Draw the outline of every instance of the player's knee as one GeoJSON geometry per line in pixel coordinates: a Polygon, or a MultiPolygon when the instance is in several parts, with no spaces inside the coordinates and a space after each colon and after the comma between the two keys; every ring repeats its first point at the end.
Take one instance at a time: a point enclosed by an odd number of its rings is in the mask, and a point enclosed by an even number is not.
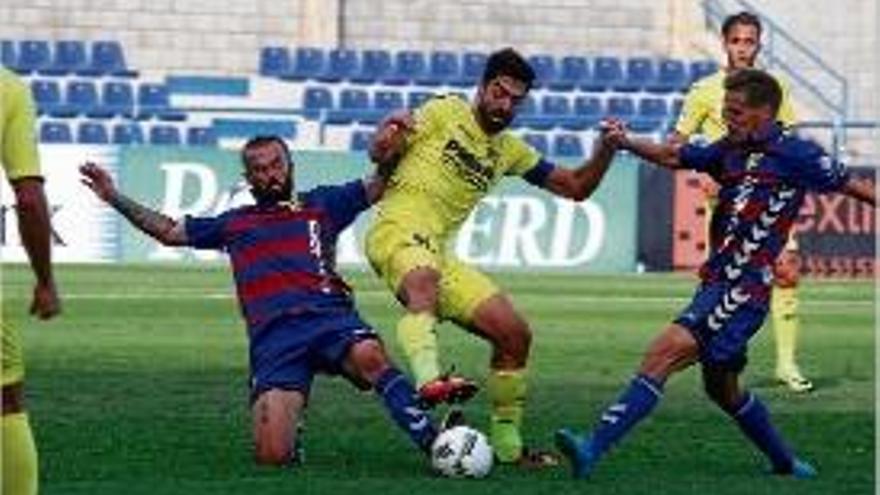
{"type": "Polygon", "coordinates": [[[353,345],[350,351],[349,357],[357,378],[371,385],[376,383],[379,377],[389,366],[388,360],[379,342],[375,340],[363,340],[353,345]]]}
{"type": "Polygon", "coordinates": [[[520,318],[514,318],[509,321],[501,323],[492,331],[489,334],[493,345],[499,353],[513,360],[515,365],[522,366],[527,358],[529,353],[532,339],[532,333],[527,323],[520,318]]]}
{"type": "Polygon", "coordinates": [[[405,276],[401,284],[400,297],[407,309],[414,312],[429,311],[434,311],[437,305],[439,290],[440,274],[434,270],[425,268],[413,270],[405,276]]]}
{"type": "Polygon", "coordinates": [[[699,353],[698,345],[691,335],[684,332],[666,332],[653,342],[647,351],[640,371],[652,377],[663,380],[673,372],[691,362],[699,353]]]}
{"type": "Polygon", "coordinates": [[[740,402],[739,392],[735,390],[731,390],[711,383],[704,383],[704,391],[711,400],[723,410],[731,414],[735,412],[740,402]]]}

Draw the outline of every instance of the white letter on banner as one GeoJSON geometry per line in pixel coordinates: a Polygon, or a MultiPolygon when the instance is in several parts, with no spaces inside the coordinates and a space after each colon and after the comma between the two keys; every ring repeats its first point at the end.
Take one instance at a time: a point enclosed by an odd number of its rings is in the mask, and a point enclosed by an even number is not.
{"type": "Polygon", "coordinates": [[[485,210],[490,209],[494,211],[498,206],[499,198],[492,196],[481,200],[461,226],[456,240],[455,251],[457,258],[469,263],[487,265],[492,263],[492,248],[494,244],[492,238],[492,220],[497,215],[485,210]],[[477,254],[471,255],[474,247],[489,246],[484,255],[477,254]],[[478,214],[482,217],[482,221],[478,223],[477,218],[478,214]],[[481,238],[476,238],[478,233],[481,238]]]}
{"type": "MultiPolygon", "coordinates": [[[[187,162],[170,162],[159,165],[166,175],[164,203],[161,212],[174,219],[181,219],[186,215],[209,215],[217,200],[218,190],[217,179],[214,171],[208,166],[199,163],[187,162]],[[184,206],[184,191],[188,176],[192,176],[196,180],[198,195],[184,206]]],[[[182,250],[156,244],[156,250],[149,255],[149,259],[160,260],[172,260],[181,259],[182,250]]],[[[200,259],[217,259],[218,253],[213,252],[201,252],[193,250],[193,254],[200,259]]]]}
{"type": "Polygon", "coordinates": [[[556,198],[556,219],[550,261],[549,266],[560,267],[571,267],[586,263],[596,257],[600,251],[605,239],[605,216],[600,206],[592,201],[584,201],[579,203],[556,198]],[[576,209],[583,212],[586,217],[585,227],[586,237],[583,241],[583,247],[579,253],[570,255],[569,251],[572,246],[572,233],[575,228],[578,215],[576,209]]]}
{"type": "Polygon", "coordinates": [[[507,196],[502,199],[506,203],[501,242],[497,262],[498,266],[526,267],[533,266],[542,266],[546,263],[537,242],[539,230],[544,227],[547,219],[546,203],[538,198],[525,196],[507,196]],[[521,246],[522,258],[517,257],[521,246]]]}

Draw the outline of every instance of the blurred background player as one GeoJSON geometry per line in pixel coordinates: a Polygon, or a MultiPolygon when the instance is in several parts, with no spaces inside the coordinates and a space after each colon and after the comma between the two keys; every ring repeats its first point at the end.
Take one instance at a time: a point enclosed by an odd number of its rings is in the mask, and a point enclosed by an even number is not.
{"type": "MultiPolygon", "coordinates": [[[[48,319],[60,313],[60,304],[55,285],[51,261],[51,235],[49,210],[43,187],[35,135],[35,109],[29,87],[8,70],[0,66],[0,160],[15,195],[17,220],[21,239],[28,256],[32,270],[36,278],[30,312],[41,319],[48,319]]],[[[24,402],[24,365],[19,331],[10,323],[8,314],[3,314],[0,323],[2,334],[2,419],[2,494],[7,495],[36,494],[38,489],[38,466],[37,453],[24,402]]]]}
{"type": "Polygon", "coordinates": [[[772,425],[768,411],[756,395],[740,386],[739,376],[747,363],[747,341],[760,329],[768,310],[770,294],[769,273],[786,240],[807,192],[839,192],[875,206],[874,187],[851,178],[841,163],[832,159],[818,145],[789,134],[775,119],[783,95],[779,84],[771,75],[756,69],[740,69],[725,78],[724,117],[727,131],[723,139],[707,145],[658,144],[629,138],[618,122],[608,135],[619,139],[619,146],[663,167],[673,169],[689,168],[707,174],[720,185],[712,226],[710,255],[700,270],[701,282],[689,306],[651,342],[636,376],[614,404],[604,410],[590,435],[582,436],[563,428],[556,433],[557,446],[570,458],[575,478],[587,478],[600,458],[652,411],[662,397],[664,383],[673,374],[701,362],[705,393],[736,422],[741,431],[767,458],[774,473],[801,478],[816,477],[816,470],[807,462],[798,458],[772,425]]]}
{"type": "Polygon", "coordinates": [[[537,151],[506,130],[529,92],[536,73],[518,52],[507,47],[490,55],[472,104],[453,94],[433,98],[412,113],[394,113],[380,126],[371,153],[377,161],[399,160],[366,238],[366,253],[374,270],[386,283],[407,311],[397,325],[397,336],[412,370],[421,395],[429,404],[467,398],[477,390],[475,384],[461,377],[441,376],[434,328],[439,318],[450,320],[488,341],[493,346],[487,388],[492,407],[490,439],[500,462],[533,466],[556,463],[549,454],[524,449],[520,430],[526,394],[526,370],[531,340],[530,326],[514,307],[509,297],[480,271],[457,260],[447,250],[447,243],[475,207],[504,176],[516,175],[559,196],[579,201],[587,198],[600,183],[616,150],[600,140],[590,158],[578,169],[559,168],[542,157],[537,151]]]}
{"type": "Polygon", "coordinates": [[[165,245],[227,250],[237,286],[240,306],[249,331],[252,412],[255,459],[259,464],[282,465],[296,462],[297,430],[316,373],[341,374],[363,390],[373,389],[381,397],[391,417],[419,448],[427,453],[437,432],[426,412],[417,405],[417,395],[409,379],[390,363],[377,334],[357,313],[351,289],[335,271],[336,238],[361,213],[380,197],[385,187],[385,178],[378,175],[337,186],[322,186],[293,197],[293,163],[284,141],[274,137],[255,137],[246,144],[242,156],[245,176],[257,204],[232,209],[216,217],[188,217],[179,222],[141,205],[117,191],[109,174],[92,163],[80,167],[84,182],[102,199],[128,219],[133,225],[165,245]]]}
{"type": "MultiPolygon", "coordinates": [[[[726,131],[722,113],[725,76],[736,70],[753,67],[760,51],[761,23],[757,16],[748,12],[740,12],[725,19],[722,26],[723,48],[726,54],[727,64],[715,73],[695,82],[685,97],[680,117],[671,140],[681,143],[694,134],[701,134],[711,141],[719,139],[726,131]]],[[[796,360],[799,326],[797,288],[800,276],[800,259],[795,235],[791,233],[787,244],[774,266],[774,285],[771,306],[771,311],[776,347],[775,378],[794,392],[807,392],[813,389],[813,383],[803,376],[796,360]]],[[[795,124],[795,117],[787,86],[780,80],[783,97],[777,118],[786,128],[795,124]]],[[[707,212],[711,212],[717,195],[717,188],[711,180],[701,180],[701,186],[707,198],[707,212]]],[[[707,221],[712,222],[711,218],[707,213],[707,221]]]]}

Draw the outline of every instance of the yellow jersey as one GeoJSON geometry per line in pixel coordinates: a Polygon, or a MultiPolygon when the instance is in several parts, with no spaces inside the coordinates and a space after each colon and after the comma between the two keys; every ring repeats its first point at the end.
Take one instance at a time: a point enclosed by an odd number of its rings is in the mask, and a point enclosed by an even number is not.
{"type": "MultiPolygon", "coordinates": [[[[702,134],[710,141],[717,141],[727,132],[722,115],[724,95],[724,81],[728,73],[724,68],[713,74],[705,77],[695,82],[687,93],[685,97],[680,115],[675,127],[675,131],[686,137],[696,134],[702,134]]],[[[779,77],[774,76],[780,84],[782,91],[782,99],[778,113],[777,120],[787,127],[793,126],[795,118],[788,87],[779,77]]]]}
{"type": "Polygon", "coordinates": [[[35,129],[36,113],[30,88],[12,72],[0,66],[0,159],[9,181],[24,177],[40,176],[40,165],[38,156],[35,129]]]}
{"type": "Polygon", "coordinates": [[[481,199],[506,175],[524,175],[542,163],[540,154],[521,139],[506,131],[491,135],[486,134],[478,124],[471,104],[455,94],[432,98],[414,112],[414,127],[407,137],[406,152],[391,177],[383,198],[377,205],[377,221],[389,221],[420,226],[441,239],[447,239],[461,225],[481,199]]]}

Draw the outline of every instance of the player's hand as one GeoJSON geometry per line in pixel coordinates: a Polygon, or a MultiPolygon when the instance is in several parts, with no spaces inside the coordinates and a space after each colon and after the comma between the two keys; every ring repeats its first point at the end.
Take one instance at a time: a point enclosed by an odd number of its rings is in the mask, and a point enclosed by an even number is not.
{"type": "Polygon", "coordinates": [[[34,288],[33,293],[33,298],[30,310],[30,314],[34,315],[41,319],[46,320],[51,318],[60,313],[61,309],[60,301],[54,283],[37,283],[34,288]]]}
{"type": "Polygon", "coordinates": [[[80,167],[81,178],[81,182],[88,187],[101,199],[106,202],[117,192],[112,178],[108,172],[94,163],[88,162],[80,167]]]}
{"type": "Polygon", "coordinates": [[[370,144],[369,155],[372,161],[384,167],[395,165],[403,153],[406,145],[406,135],[414,128],[414,121],[410,112],[404,110],[394,112],[384,119],[379,125],[370,144]]]}
{"type": "Polygon", "coordinates": [[[607,118],[602,121],[599,126],[600,130],[600,141],[602,145],[615,149],[624,148],[628,140],[628,133],[624,122],[615,118],[607,118]]]}

